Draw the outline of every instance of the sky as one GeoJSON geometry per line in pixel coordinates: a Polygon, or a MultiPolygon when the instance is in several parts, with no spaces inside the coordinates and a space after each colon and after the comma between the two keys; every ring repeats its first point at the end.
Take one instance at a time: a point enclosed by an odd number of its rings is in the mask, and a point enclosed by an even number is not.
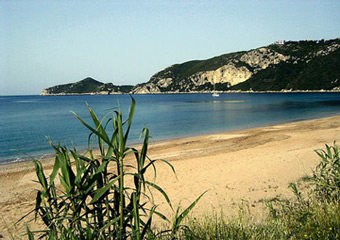
{"type": "Polygon", "coordinates": [[[94,1],[84,0],[80,1],[66,0],[53,1],[43,0],[24,0],[8,1],[0,0],[0,95],[38,95],[44,88],[79,81],[89,76],[104,83],[111,82],[116,85],[133,85],[148,81],[152,75],[170,65],[198,59],[206,59],[227,53],[252,49],[271,44],[277,40],[333,39],[340,37],[340,0],[179,0],[102,0],[94,1]]]}

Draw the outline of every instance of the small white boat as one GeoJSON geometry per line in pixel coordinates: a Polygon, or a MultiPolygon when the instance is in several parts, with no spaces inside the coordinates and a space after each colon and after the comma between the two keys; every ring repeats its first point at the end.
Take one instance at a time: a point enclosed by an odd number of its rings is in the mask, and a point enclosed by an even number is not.
{"type": "Polygon", "coordinates": [[[215,79],[214,77],[213,90],[212,97],[219,97],[219,95],[216,91],[215,86],[215,79]]]}

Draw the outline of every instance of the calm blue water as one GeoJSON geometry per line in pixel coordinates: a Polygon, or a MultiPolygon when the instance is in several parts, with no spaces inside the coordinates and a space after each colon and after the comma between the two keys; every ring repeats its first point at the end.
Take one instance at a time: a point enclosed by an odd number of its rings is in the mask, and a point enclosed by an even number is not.
{"type": "MultiPolygon", "coordinates": [[[[130,143],[137,143],[139,135],[144,126],[148,127],[153,141],[165,140],[189,136],[193,136],[251,128],[295,121],[319,118],[340,114],[340,93],[309,93],[239,94],[221,94],[219,98],[215,99],[209,94],[137,95],[133,95],[137,103],[130,143]]],[[[49,136],[57,144],[59,140],[64,145],[85,149],[87,145],[88,131],[73,115],[70,111],[74,111],[88,122],[91,122],[85,102],[89,104],[98,115],[102,117],[111,109],[119,106],[127,117],[131,97],[127,95],[99,95],[97,96],[0,96],[0,164],[5,164],[9,162],[25,160],[31,156],[35,157],[52,152],[45,136],[49,136]]]]}

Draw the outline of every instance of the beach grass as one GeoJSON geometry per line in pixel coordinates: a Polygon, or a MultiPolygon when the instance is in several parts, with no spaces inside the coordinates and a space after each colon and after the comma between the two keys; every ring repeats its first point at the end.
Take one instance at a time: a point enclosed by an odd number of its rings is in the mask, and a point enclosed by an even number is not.
{"type": "Polygon", "coordinates": [[[264,221],[258,222],[254,221],[251,217],[247,218],[239,216],[229,219],[222,215],[213,215],[194,220],[190,220],[186,224],[190,230],[181,231],[178,235],[177,239],[259,239],[280,239],[284,240],[289,239],[339,239],[340,234],[339,215],[340,205],[327,203],[321,206],[317,204],[309,206],[308,213],[310,214],[306,217],[306,209],[285,211],[275,217],[269,217],[264,221]],[[300,218],[305,215],[305,219],[300,218]]]}
{"type": "Polygon", "coordinates": [[[340,171],[339,147],[335,142],[333,146],[326,145],[325,150],[317,150],[316,152],[320,158],[320,162],[315,168],[312,176],[306,177],[305,175],[302,182],[304,191],[300,191],[297,183],[290,183],[288,187],[292,190],[293,199],[285,199],[275,198],[262,201],[266,204],[268,211],[267,217],[264,220],[258,221],[247,211],[240,211],[239,215],[227,218],[224,213],[218,214],[213,214],[200,218],[190,218],[186,224],[187,227],[178,233],[177,238],[182,239],[280,239],[284,240],[289,239],[340,239],[340,171]]]}

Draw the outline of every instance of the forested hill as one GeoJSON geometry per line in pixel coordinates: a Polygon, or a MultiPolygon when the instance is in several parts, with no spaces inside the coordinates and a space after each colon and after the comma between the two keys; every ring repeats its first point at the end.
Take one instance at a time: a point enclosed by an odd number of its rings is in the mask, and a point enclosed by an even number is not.
{"type": "Polygon", "coordinates": [[[226,54],[206,60],[198,60],[172,65],[161,71],[153,75],[147,83],[140,84],[135,87],[133,91],[135,93],[178,92],[207,91],[211,91],[214,82],[217,90],[225,91],[229,90],[260,91],[303,90],[328,90],[339,89],[340,85],[340,39],[334,39],[332,40],[325,40],[313,41],[309,40],[301,41],[281,41],[273,44],[248,51],[244,51],[226,54]]]}
{"type": "Polygon", "coordinates": [[[75,83],[71,83],[67,84],[59,85],[45,89],[42,91],[41,95],[64,95],[87,94],[103,94],[124,93],[128,93],[132,90],[133,86],[132,85],[118,86],[114,85],[111,83],[103,83],[96,80],[92,78],[89,77],[75,83]]]}

